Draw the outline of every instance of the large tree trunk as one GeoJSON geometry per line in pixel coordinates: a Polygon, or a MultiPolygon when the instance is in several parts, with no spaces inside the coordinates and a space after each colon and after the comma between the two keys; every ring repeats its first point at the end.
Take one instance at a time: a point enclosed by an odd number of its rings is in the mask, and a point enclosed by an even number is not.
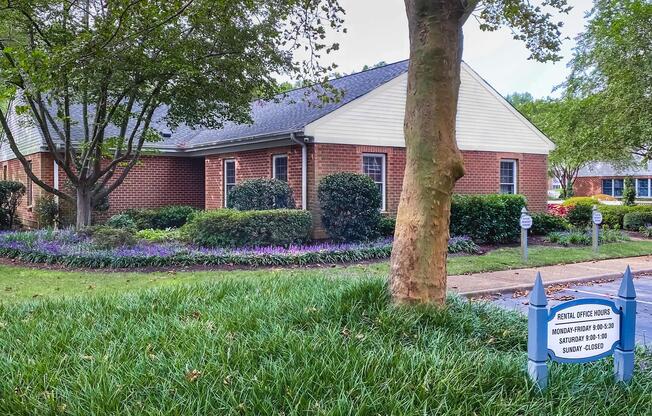
{"type": "Polygon", "coordinates": [[[77,187],[76,210],[76,229],[80,229],[91,225],[92,205],[91,190],[81,187],[77,187]]]}
{"type": "Polygon", "coordinates": [[[406,165],[402,192],[398,210],[394,246],[391,260],[390,287],[394,301],[398,303],[423,303],[430,302],[441,304],[445,303],[447,274],[446,267],[448,248],[451,197],[456,181],[464,175],[463,159],[456,142],[456,118],[459,88],[463,38],[462,29],[464,11],[459,0],[405,0],[410,32],[410,60],[405,121],[406,165]]]}

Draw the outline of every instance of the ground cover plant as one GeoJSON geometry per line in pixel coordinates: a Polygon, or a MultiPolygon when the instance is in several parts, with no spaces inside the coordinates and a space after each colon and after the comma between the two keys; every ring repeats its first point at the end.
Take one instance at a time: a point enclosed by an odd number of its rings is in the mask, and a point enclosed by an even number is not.
{"type": "Polygon", "coordinates": [[[397,414],[496,415],[519,414],[617,414],[626,409],[629,414],[644,414],[652,406],[650,356],[640,351],[636,376],[627,388],[613,383],[611,359],[581,366],[551,365],[551,384],[545,394],[539,394],[526,376],[526,322],[523,316],[481,303],[468,303],[452,296],[446,308],[391,306],[383,278],[359,268],[355,279],[344,270],[270,271],[259,277],[226,277],[205,283],[110,295],[70,298],[64,300],[40,299],[0,306],[0,414],[351,414],[397,414]]]}
{"type": "MultiPolygon", "coordinates": [[[[592,231],[588,229],[574,229],[567,231],[549,233],[545,238],[548,242],[565,246],[576,245],[582,245],[587,246],[592,244],[592,231]]],[[[631,240],[628,236],[621,231],[607,228],[602,228],[599,233],[599,241],[601,244],[622,242],[631,240]]]]}
{"type": "MultiPolygon", "coordinates": [[[[336,243],[320,242],[308,244],[291,244],[284,246],[261,246],[228,248],[195,246],[178,241],[179,232],[175,230],[142,230],[135,233],[130,229],[99,226],[76,232],[71,229],[58,231],[48,230],[0,233],[0,256],[35,263],[59,264],[71,267],[94,268],[122,268],[205,265],[218,266],[284,266],[351,262],[389,258],[393,241],[389,238],[359,243],[336,243]]],[[[471,240],[463,236],[450,238],[449,253],[479,254],[481,249],[471,240]]]]}

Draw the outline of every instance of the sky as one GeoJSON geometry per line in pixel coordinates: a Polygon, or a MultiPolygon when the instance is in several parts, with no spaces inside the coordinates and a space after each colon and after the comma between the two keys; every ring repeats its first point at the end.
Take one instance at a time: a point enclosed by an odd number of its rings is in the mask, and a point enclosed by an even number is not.
{"type": "MultiPolygon", "coordinates": [[[[463,59],[498,91],[503,95],[515,92],[531,92],[535,97],[556,96],[552,89],[563,82],[568,73],[567,63],[571,57],[575,37],[583,30],[586,12],[591,8],[592,0],[569,0],[569,4],[574,7],[570,14],[559,16],[564,23],[562,30],[564,37],[571,38],[565,41],[562,52],[563,60],[557,63],[539,63],[528,59],[529,53],[523,43],[515,40],[507,29],[495,32],[483,32],[474,18],[470,18],[464,27],[465,37],[463,59]]],[[[340,0],[340,4],[346,10],[345,23],[348,33],[332,35],[330,39],[340,43],[340,50],[326,57],[325,61],[336,62],[339,67],[336,71],[347,73],[360,71],[365,64],[372,65],[381,61],[391,63],[408,58],[409,54],[408,29],[403,0],[340,0]]]]}

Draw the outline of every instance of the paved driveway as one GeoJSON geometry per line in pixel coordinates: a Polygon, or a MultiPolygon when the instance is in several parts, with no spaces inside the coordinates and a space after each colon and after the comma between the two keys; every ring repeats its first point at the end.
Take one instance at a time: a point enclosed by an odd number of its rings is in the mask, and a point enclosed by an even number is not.
{"type": "MultiPolygon", "coordinates": [[[[554,285],[546,289],[548,296],[549,305],[553,306],[562,302],[578,298],[595,297],[599,298],[612,299],[616,297],[620,284],[621,278],[614,281],[601,281],[571,285],[554,285]]],[[[636,334],[637,342],[645,345],[652,346],[652,275],[636,276],[634,282],[637,294],[637,323],[636,334]]],[[[521,291],[491,296],[485,298],[504,308],[516,310],[527,313],[529,292],[521,291]]]]}

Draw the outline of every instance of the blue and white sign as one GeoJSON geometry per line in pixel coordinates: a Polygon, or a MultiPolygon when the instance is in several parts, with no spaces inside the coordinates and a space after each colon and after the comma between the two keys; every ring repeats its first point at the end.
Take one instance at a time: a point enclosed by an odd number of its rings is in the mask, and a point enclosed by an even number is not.
{"type": "Polygon", "coordinates": [[[533,220],[531,216],[526,214],[522,214],[520,218],[520,227],[527,230],[531,228],[533,224],[533,220]]]}
{"type": "Polygon", "coordinates": [[[546,388],[548,381],[547,360],[565,363],[585,363],[614,355],[614,373],[617,381],[628,381],[632,378],[634,369],[635,329],[636,323],[636,296],[631,270],[627,266],[618,294],[618,298],[614,301],[601,298],[592,298],[578,299],[563,303],[549,309],[541,275],[537,273],[535,284],[530,296],[528,315],[528,372],[532,380],[542,389],[546,388]]]}
{"type": "Polygon", "coordinates": [[[620,339],[620,326],[621,314],[614,302],[602,299],[577,299],[559,305],[550,309],[548,328],[548,353],[552,360],[562,362],[586,362],[596,360],[612,354],[620,339]]]}
{"type": "Polygon", "coordinates": [[[602,213],[596,210],[594,210],[592,214],[592,222],[596,225],[601,225],[603,221],[603,217],[602,213]]]}

